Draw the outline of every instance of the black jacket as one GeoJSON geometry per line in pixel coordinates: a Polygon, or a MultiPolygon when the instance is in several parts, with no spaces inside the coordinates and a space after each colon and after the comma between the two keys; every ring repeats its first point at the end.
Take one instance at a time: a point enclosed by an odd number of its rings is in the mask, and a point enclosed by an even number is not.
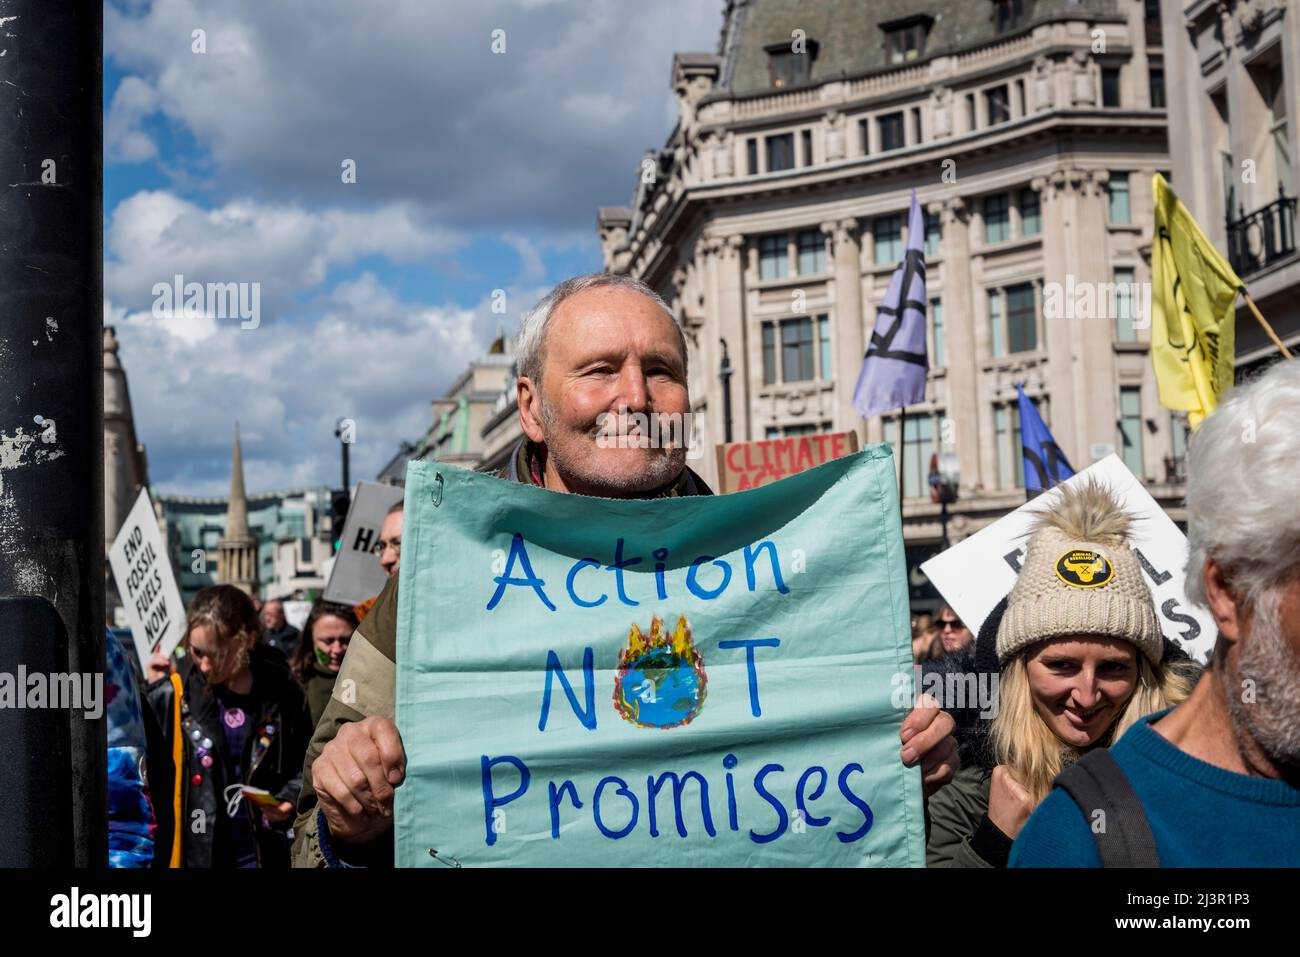
{"type": "Polygon", "coordinates": [[[300,641],[300,630],[286,623],[282,628],[273,631],[267,630],[264,634],[264,640],[267,645],[278,650],[283,656],[285,662],[291,662],[298,649],[300,641]]]}
{"type": "MultiPolygon", "coordinates": [[[[242,781],[235,781],[224,759],[218,703],[203,676],[188,656],[177,666],[183,690],[180,712],[182,742],[181,767],[176,769],[172,760],[175,695],[170,677],[151,684],[146,699],[162,738],[151,748],[150,785],[157,809],[156,856],[165,861],[170,856],[176,826],[183,828],[182,867],[208,868],[230,865],[225,789],[239,782],[271,792],[279,801],[296,801],[301,784],[302,762],[313,730],[303,692],[273,649],[255,645],[250,659],[253,681],[250,693],[257,703],[242,764],[247,769],[242,781]],[[178,823],[174,811],[175,772],[182,774],[181,805],[178,823]],[[210,738],[207,751],[213,762],[204,768],[195,749],[210,738]]],[[[238,803],[252,824],[260,867],[287,867],[289,862],[289,822],[268,827],[247,798],[238,803]]]]}

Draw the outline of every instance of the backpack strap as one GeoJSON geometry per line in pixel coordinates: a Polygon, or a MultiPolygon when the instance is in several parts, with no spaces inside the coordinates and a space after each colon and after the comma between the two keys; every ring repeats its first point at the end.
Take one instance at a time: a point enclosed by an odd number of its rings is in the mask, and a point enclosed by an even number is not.
{"type": "Polygon", "coordinates": [[[1142,804],[1120,766],[1105,748],[1097,748],[1084,755],[1079,761],[1056,778],[1054,785],[1067,793],[1081,810],[1091,829],[1102,867],[1159,867],[1160,863],[1154,839],[1142,804]],[[1093,816],[1098,809],[1104,813],[1103,826],[1099,831],[1093,816]]]}

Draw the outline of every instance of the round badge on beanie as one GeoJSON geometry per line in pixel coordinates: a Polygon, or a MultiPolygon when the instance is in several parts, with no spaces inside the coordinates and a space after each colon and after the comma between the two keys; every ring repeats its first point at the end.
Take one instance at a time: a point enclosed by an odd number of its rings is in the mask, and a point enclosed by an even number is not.
{"type": "Polygon", "coordinates": [[[1077,635],[1091,635],[1128,641],[1155,664],[1162,658],[1163,642],[1151,596],[1129,542],[1132,519],[1108,488],[1093,480],[1059,489],[1050,505],[1036,515],[1026,555],[997,634],[996,651],[1002,664],[1024,649],[1045,639],[1077,635]]]}
{"type": "Polygon", "coordinates": [[[1076,548],[1062,555],[1056,563],[1056,574],[1067,584],[1086,588],[1104,586],[1113,576],[1113,567],[1101,552],[1086,548],[1076,548]]]}

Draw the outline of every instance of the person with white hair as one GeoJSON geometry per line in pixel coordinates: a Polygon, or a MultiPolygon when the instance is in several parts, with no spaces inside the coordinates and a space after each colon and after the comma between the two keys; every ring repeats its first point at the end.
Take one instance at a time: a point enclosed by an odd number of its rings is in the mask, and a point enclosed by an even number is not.
{"type": "Polygon", "coordinates": [[[1189,551],[1185,583],[1189,599],[1212,613],[1219,635],[1207,669],[1189,697],[1178,706],[1138,721],[1106,754],[1068,769],[1022,829],[1010,856],[1010,866],[1300,866],[1300,511],[1295,508],[1296,476],[1300,469],[1296,427],[1300,420],[1300,361],[1280,362],[1251,383],[1237,386],[1202,424],[1189,443],[1187,504],[1189,551]]]}
{"type": "MultiPolygon", "coordinates": [[[[652,416],[681,417],[692,410],[687,384],[687,345],[680,323],[660,296],[633,277],[594,273],[561,281],[523,321],[517,348],[519,420],[524,433],[501,478],[558,492],[618,499],[640,499],[713,494],[686,464],[686,448],[680,428],[661,443],[644,429],[652,416]],[[608,441],[611,422],[629,441],[608,441]]],[[[349,686],[355,694],[329,698],[308,750],[295,830],[294,864],[305,867],[392,866],[393,791],[404,781],[406,754],[393,717],[396,697],[396,641],[400,575],[392,577],[350,641],[335,687],[349,686]]],[[[933,706],[917,706],[903,719],[899,760],[920,769],[923,787],[932,790],[951,780],[958,764],[951,717],[933,706]]]]}

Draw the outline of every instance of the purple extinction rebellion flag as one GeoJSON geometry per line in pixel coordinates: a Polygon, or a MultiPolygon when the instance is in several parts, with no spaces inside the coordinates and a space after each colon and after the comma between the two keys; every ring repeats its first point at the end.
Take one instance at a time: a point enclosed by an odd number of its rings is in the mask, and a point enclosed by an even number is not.
{"type": "Polygon", "coordinates": [[[902,260],[892,276],[885,299],[878,308],[876,322],[853,396],[853,407],[865,418],[924,401],[927,371],[925,266],[924,253],[925,224],[914,189],[911,200],[907,246],[902,260]]]}

